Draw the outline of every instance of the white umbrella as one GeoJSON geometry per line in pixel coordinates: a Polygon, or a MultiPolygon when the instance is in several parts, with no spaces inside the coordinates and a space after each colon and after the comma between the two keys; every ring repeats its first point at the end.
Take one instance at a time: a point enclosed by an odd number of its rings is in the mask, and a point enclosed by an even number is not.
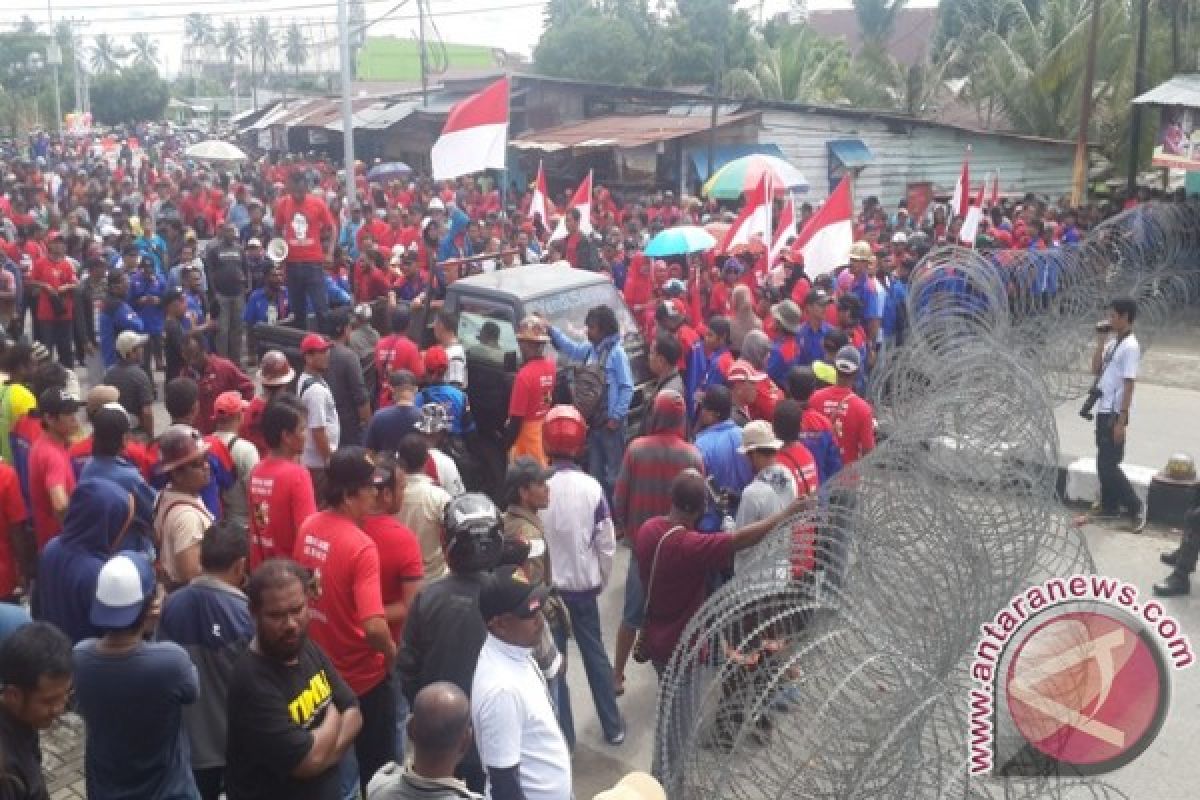
{"type": "Polygon", "coordinates": [[[192,159],[212,161],[238,161],[247,159],[247,155],[239,148],[231,143],[219,140],[208,140],[189,146],[185,151],[185,155],[192,159]]]}

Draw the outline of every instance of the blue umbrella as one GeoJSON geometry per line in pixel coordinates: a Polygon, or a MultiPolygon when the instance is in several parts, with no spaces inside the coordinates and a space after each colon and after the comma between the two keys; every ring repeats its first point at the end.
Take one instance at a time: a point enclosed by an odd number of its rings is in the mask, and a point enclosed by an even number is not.
{"type": "Polygon", "coordinates": [[[384,181],[399,178],[404,178],[412,174],[412,169],[406,164],[402,162],[387,162],[376,165],[370,169],[367,176],[369,180],[378,181],[384,181]]]}
{"type": "Polygon", "coordinates": [[[694,226],[679,226],[664,230],[652,238],[644,250],[644,254],[649,257],[661,257],[679,255],[706,251],[716,246],[716,239],[702,227],[694,226]]]}

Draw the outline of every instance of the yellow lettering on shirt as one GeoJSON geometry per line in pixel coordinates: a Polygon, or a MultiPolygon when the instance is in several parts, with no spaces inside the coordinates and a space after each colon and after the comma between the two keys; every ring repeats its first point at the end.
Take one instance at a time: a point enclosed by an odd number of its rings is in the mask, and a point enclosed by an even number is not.
{"type": "Polygon", "coordinates": [[[323,708],[332,695],[332,688],[325,671],[321,670],[310,678],[308,686],[301,691],[289,704],[288,709],[293,722],[303,727],[307,727],[309,722],[318,711],[323,708]]]}

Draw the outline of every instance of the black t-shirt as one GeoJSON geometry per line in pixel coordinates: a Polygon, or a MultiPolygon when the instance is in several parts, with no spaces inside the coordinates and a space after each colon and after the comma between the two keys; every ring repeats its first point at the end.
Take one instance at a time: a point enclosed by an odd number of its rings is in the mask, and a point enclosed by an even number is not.
{"type": "Polygon", "coordinates": [[[290,774],[307,756],[312,746],[311,730],[320,724],[330,703],[341,711],[357,705],[355,696],[317,645],[310,640],[305,644],[295,665],[285,665],[247,649],[235,664],[228,697],[228,724],[225,792],[229,800],[340,800],[339,774],[336,765],[313,779],[296,779],[290,774]]]}
{"type": "Polygon", "coordinates": [[[180,376],[184,367],[183,347],[186,336],[180,320],[167,319],[164,324],[165,382],[180,376]]]}
{"type": "Polygon", "coordinates": [[[119,395],[118,401],[125,410],[136,419],[141,415],[143,408],[154,405],[155,391],[151,378],[139,364],[131,363],[119,363],[109,369],[103,378],[104,383],[118,389],[119,395]]]}

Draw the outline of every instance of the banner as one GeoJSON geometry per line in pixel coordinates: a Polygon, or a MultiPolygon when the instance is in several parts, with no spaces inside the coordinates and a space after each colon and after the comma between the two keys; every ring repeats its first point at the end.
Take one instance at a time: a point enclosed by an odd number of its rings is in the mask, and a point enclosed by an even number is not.
{"type": "Polygon", "coordinates": [[[1195,130],[1200,122],[1200,109],[1177,107],[1161,107],[1160,125],[1152,160],[1153,166],[1187,170],[1200,170],[1200,131],[1195,130]]]}

